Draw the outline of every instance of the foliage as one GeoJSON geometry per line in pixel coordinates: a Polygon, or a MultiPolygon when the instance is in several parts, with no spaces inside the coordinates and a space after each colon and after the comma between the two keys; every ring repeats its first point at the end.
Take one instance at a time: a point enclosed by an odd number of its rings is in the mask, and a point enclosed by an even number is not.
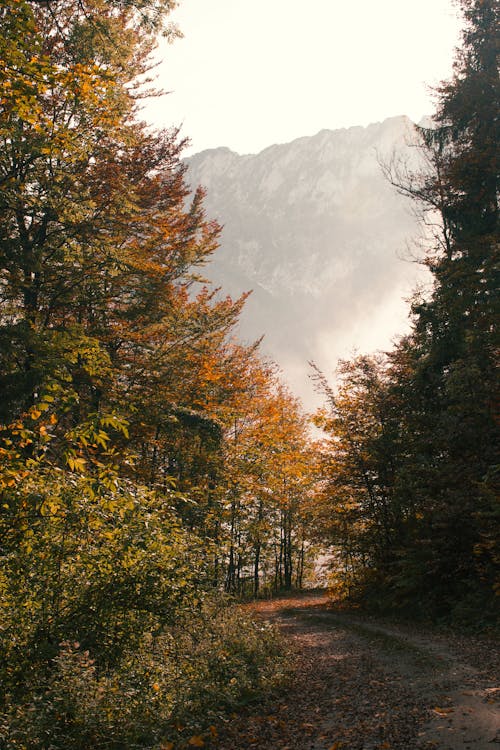
{"type": "Polygon", "coordinates": [[[227,571],[225,581],[225,591],[258,595],[261,583],[269,590],[290,589],[294,585],[302,587],[305,551],[308,535],[308,509],[316,476],[307,423],[297,400],[276,378],[275,373],[262,371],[250,399],[235,412],[227,433],[225,448],[226,468],[225,519],[230,529],[227,571]]]}
{"type": "Polygon", "coordinates": [[[76,639],[111,664],[147,630],[156,631],[176,615],[183,601],[186,607],[194,607],[193,589],[201,586],[202,578],[201,550],[196,551],[196,539],[185,535],[172,515],[168,497],[158,498],[141,488],[128,486],[116,480],[113,491],[94,492],[88,477],[60,472],[33,472],[10,493],[5,495],[2,516],[2,599],[3,665],[9,665],[18,657],[31,663],[50,656],[59,643],[69,638],[76,639]]]}
{"type": "MultiPolygon", "coordinates": [[[[2,683],[0,739],[8,747],[49,748],[202,746],[218,718],[273,684],[281,672],[280,642],[273,630],[259,626],[216,601],[227,575],[234,538],[227,512],[230,481],[244,488],[249,508],[256,498],[270,506],[268,527],[249,518],[239,543],[249,545],[237,574],[252,564],[257,583],[263,567],[257,552],[275,532],[276,510],[290,504],[270,478],[271,493],[256,476],[250,454],[258,456],[257,428],[275,424],[279,382],[257,355],[257,344],[244,346],[230,338],[247,295],[235,301],[210,288],[199,272],[216,248],[220,227],[205,217],[202,190],[189,190],[181,157],[184,144],[176,130],[153,132],[138,118],[141,98],[150,94],[151,55],[157,34],[177,35],[168,20],[173,0],[53,0],[4,0],[0,5],[0,343],[0,677],[2,683]],[[231,459],[230,426],[244,415],[250,426],[246,460],[231,459]]],[[[303,452],[305,422],[289,395],[282,403],[293,411],[268,440],[261,463],[291,456],[290,443],[303,452]]],[[[305,483],[295,482],[293,523],[304,529],[298,509],[305,483]]],[[[293,534],[289,514],[288,549],[293,534]]]]}
{"type": "MultiPolygon", "coordinates": [[[[209,737],[220,717],[280,682],[286,669],[282,641],[272,629],[255,623],[219,600],[212,587],[212,571],[206,560],[213,554],[205,542],[183,529],[173,507],[181,499],[175,490],[159,493],[118,477],[107,455],[109,440],[101,427],[96,434],[102,441],[100,453],[87,468],[101,467],[101,471],[90,473],[77,464],[74,472],[51,465],[45,457],[24,461],[30,470],[21,471],[18,463],[15,483],[6,482],[2,493],[0,603],[0,678],[5,689],[1,707],[0,736],[7,746],[69,748],[86,747],[90,744],[114,747],[159,747],[175,738],[176,747],[185,746],[192,737],[209,737]]],[[[78,439],[89,448],[96,428],[80,426],[78,439]]],[[[23,430],[22,441],[29,440],[35,431],[23,430]]]]}
{"type": "Polygon", "coordinates": [[[330,401],[323,423],[332,437],[326,460],[330,463],[323,504],[333,509],[329,534],[350,561],[345,570],[357,580],[357,589],[382,602],[438,616],[468,615],[493,619],[498,605],[498,508],[496,499],[498,427],[495,410],[498,388],[496,369],[498,298],[498,93],[498,4],[489,1],[465,0],[462,4],[466,23],[453,79],[438,88],[438,105],[432,128],[419,130],[429,170],[422,174],[390,174],[398,189],[412,197],[440,226],[425,260],[433,274],[433,288],[429,295],[416,295],[412,306],[413,330],[382,360],[359,360],[343,365],[344,380],[337,394],[320,377],[320,386],[330,401]]]}
{"type": "Polygon", "coordinates": [[[206,601],[202,608],[185,620],[180,619],[160,634],[145,633],[140,644],[132,651],[124,653],[121,659],[112,669],[101,670],[80,643],[63,642],[54,660],[53,669],[45,679],[31,681],[22,703],[9,702],[0,723],[0,738],[11,747],[20,746],[33,750],[46,748],[49,740],[51,748],[83,750],[91,746],[113,749],[183,747],[202,746],[216,736],[221,719],[261,693],[278,687],[286,677],[289,662],[281,640],[272,626],[254,623],[245,615],[224,604],[206,601]]]}

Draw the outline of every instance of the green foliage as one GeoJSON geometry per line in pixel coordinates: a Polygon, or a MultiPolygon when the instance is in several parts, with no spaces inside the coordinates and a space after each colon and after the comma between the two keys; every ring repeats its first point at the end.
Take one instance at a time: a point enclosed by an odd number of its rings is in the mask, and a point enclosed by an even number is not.
{"type": "MultiPolygon", "coordinates": [[[[189,501],[173,489],[152,490],[120,477],[115,445],[119,434],[127,438],[127,422],[115,414],[96,414],[72,428],[63,430],[64,415],[56,417],[55,407],[63,401],[57,384],[44,393],[23,419],[3,428],[0,523],[0,679],[4,687],[0,736],[8,747],[82,749],[90,744],[121,748],[160,747],[166,736],[182,747],[193,736],[202,736],[214,722],[254,696],[277,685],[283,675],[282,642],[273,631],[218,603],[213,593],[213,545],[183,528],[174,509],[189,501]],[[61,462],[52,444],[65,452],[66,460],[61,462]]],[[[68,396],[70,414],[76,397],[68,396]]]]}
{"type": "Polygon", "coordinates": [[[125,648],[132,648],[146,630],[156,632],[184,611],[191,610],[200,599],[203,576],[202,547],[194,536],[183,533],[171,510],[172,496],[158,497],[146,490],[115,479],[112,491],[103,486],[96,493],[95,478],[59,470],[31,471],[12,491],[4,493],[0,524],[3,542],[0,586],[3,605],[0,616],[2,632],[2,663],[7,679],[12,672],[20,673],[29,665],[42,663],[56,651],[61,641],[77,640],[106,662],[115,663],[125,648]]]}
{"type": "Polygon", "coordinates": [[[262,693],[279,687],[286,678],[290,663],[281,639],[272,626],[254,622],[231,606],[208,601],[187,619],[180,616],[176,623],[154,635],[148,631],[133,651],[124,653],[114,668],[102,669],[79,643],[63,642],[54,658],[50,674],[45,678],[35,675],[21,700],[8,699],[0,723],[0,737],[7,747],[24,747],[28,750],[41,750],[50,746],[54,750],[86,750],[89,746],[114,750],[141,748],[155,750],[173,743],[176,748],[189,747],[192,737],[207,738],[214,737],[221,719],[262,693]]]}

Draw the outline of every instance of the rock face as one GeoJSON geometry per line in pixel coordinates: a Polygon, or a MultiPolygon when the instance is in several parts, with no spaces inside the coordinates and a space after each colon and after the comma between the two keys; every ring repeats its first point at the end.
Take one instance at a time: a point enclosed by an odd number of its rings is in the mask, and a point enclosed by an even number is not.
{"type": "Polygon", "coordinates": [[[419,157],[407,143],[415,140],[414,126],[407,117],[396,117],[377,124],[334,131],[324,130],[317,135],[270,147],[255,155],[239,155],[226,148],[205,151],[188,158],[188,178],[193,187],[201,183],[207,190],[206,206],[208,215],[219,220],[224,227],[221,246],[205,274],[231,296],[253,289],[242,317],[240,333],[246,340],[264,336],[263,351],[278,362],[293,390],[311,407],[314,401],[307,362],[312,359],[328,373],[332,371],[339,356],[349,356],[353,350],[367,351],[390,346],[390,338],[405,331],[407,306],[404,300],[423,273],[421,267],[404,259],[409,257],[408,246],[420,233],[408,200],[399,195],[384,177],[379,163],[396,152],[413,162],[419,157]]]}

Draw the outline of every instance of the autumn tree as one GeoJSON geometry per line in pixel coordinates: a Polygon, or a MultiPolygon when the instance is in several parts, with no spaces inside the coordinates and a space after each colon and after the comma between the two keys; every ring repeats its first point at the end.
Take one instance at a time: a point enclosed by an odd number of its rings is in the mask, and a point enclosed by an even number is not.
{"type": "MultiPolygon", "coordinates": [[[[171,3],[143,3],[143,9],[130,5],[128,11],[119,3],[61,1],[49,4],[22,2],[2,2],[0,137],[3,143],[0,164],[1,195],[0,264],[2,277],[1,296],[2,383],[4,415],[17,412],[32,401],[44,378],[79,368],[91,379],[86,365],[90,352],[96,349],[95,340],[82,327],[82,308],[92,301],[92,282],[103,284],[104,271],[120,264],[119,224],[129,219],[130,205],[122,197],[127,194],[133,198],[131,179],[120,168],[138,142],[131,120],[136,105],[132,83],[146,70],[148,54],[153,44],[150,35],[140,33],[141,24],[161,26],[171,3]]],[[[97,367],[104,369],[105,351],[97,367]]]]}
{"type": "Polygon", "coordinates": [[[229,528],[229,544],[225,583],[227,591],[240,591],[245,588],[258,595],[262,581],[268,589],[276,590],[302,586],[306,550],[309,541],[308,510],[312,488],[316,480],[307,421],[298,401],[278,380],[276,372],[260,363],[260,369],[252,379],[253,387],[244,403],[240,404],[227,431],[225,444],[227,485],[226,524],[229,528]]]}
{"type": "Polygon", "coordinates": [[[399,489],[399,474],[405,449],[401,433],[401,403],[391,388],[392,383],[386,361],[380,356],[361,356],[351,361],[340,361],[338,369],[338,386],[334,389],[318,369],[314,367],[314,378],[319,391],[326,397],[326,406],[315,415],[315,422],[328,436],[322,446],[321,479],[315,499],[314,510],[319,538],[331,542],[335,565],[339,570],[336,592],[353,594],[381,584],[394,577],[406,529],[413,512],[409,498],[399,489]]]}
{"type": "MultiPolygon", "coordinates": [[[[61,430],[73,426],[93,413],[120,411],[125,403],[130,425],[131,447],[144,457],[141,476],[154,483],[160,448],[152,446],[162,432],[182,423],[189,434],[189,419],[178,415],[197,408],[192,388],[200,390],[202,379],[195,384],[205,353],[220,349],[244,302],[215,301],[214,292],[204,289],[193,295],[193,284],[201,278],[196,272],[216,248],[219,226],[205,219],[200,189],[191,197],[180,156],[183,144],[175,130],[152,134],[136,119],[140,96],[138,81],[148,72],[148,55],[155,43],[150,33],[161,29],[172,34],[164,20],[173,3],[116,4],[69,2],[42,4],[25,2],[4,5],[6,34],[3,39],[4,91],[0,121],[4,147],[0,167],[3,181],[0,250],[2,275],[0,336],[2,343],[0,363],[3,418],[15,417],[33,404],[47,385],[57,384],[66,402],[59,422],[61,430]]],[[[200,424],[214,416],[200,415],[200,424]]]]}
{"type": "Polygon", "coordinates": [[[277,653],[273,635],[227,613],[219,595],[228,529],[225,514],[227,468],[225,446],[232,417],[261,386],[256,345],[243,346],[232,339],[232,331],[244,301],[223,296],[203,279],[202,268],[217,246],[219,226],[205,217],[202,191],[187,188],[178,131],[151,132],[138,118],[156,33],[174,34],[168,23],[171,0],[56,0],[49,2],[6,0],[0,4],[2,35],[0,42],[0,388],[0,678],[5,689],[0,696],[0,745],[84,749],[94,744],[112,747],[199,746],[211,711],[233,710],[242,697],[258,689],[271,652],[277,653]],[[207,641],[221,657],[220,661],[205,649],[207,641]]]}

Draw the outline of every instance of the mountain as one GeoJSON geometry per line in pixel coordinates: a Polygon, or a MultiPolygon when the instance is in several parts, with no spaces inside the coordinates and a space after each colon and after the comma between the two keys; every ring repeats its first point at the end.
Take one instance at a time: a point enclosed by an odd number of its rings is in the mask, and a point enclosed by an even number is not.
{"type": "Polygon", "coordinates": [[[396,117],[369,126],[321,132],[311,137],[304,137],[287,144],[274,145],[255,155],[239,155],[226,148],[209,149],[187,159],[189,182],[193,187],[200,184],[207,189],[206,206],[208,215],[223,224],[221,247],[206,270],[206,276],[232,296],[253,289],[241,319],[240,336],[249,341],[264,335],[262,350],[278,362],[293,390],[312,408],[315,400],[307,362],[312,359],[328,374],[334,370],[338,357],[390,346],[391,338],[405,330],[408,305],[404,300],[424,274],[421,266],[403,259],[409,256],[408,245],[420,234],[411,204],[390,185],[383,175],[379,159],[386,160],[394,153],[416,165],[419,155],[408,144],[415,141],[414,126],[407,117],[396,117]]]}

